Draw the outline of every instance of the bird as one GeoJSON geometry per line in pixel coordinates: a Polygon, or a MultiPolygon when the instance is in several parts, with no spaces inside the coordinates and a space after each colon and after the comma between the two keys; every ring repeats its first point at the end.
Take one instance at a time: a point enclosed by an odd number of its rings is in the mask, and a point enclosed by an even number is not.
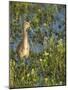
{"type": "Polygon", "coordinates": [[[30,21],[24,21],[23,28],[22,32],[23,30],[22,38],[21,42],[18,44],[17,49],[17,54],[21,60],[25,57],[26,58],[30,57],[29,56],[29,51],[30,53],[29,46],[29,42],[28,35],[28,31],[30,27],[30,21]]]}

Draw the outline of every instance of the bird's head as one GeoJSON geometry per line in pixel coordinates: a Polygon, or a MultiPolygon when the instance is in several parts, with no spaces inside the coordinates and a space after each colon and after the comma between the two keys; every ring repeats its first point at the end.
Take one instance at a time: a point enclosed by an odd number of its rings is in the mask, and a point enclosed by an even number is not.
{"type": "Polygon", "coordinates": [[[28,22],[29,21],[24,21],[24,29],[27,30],[30,28],[30,21],[28,22]]]}

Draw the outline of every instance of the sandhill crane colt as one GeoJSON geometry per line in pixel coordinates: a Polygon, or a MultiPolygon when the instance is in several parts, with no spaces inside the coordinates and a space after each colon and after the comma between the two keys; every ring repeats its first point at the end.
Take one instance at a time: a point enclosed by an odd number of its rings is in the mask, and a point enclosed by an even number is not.
{"type": "Polygon", "coordinates": [[[26,58],[30,57],[29,56],[29,46],[28,35],[28,31],[30,27],[30,22],[26,21],[24,21],[23,28],[23,33],[22,40],[19,44],[17,48],[17,53],[21,60],[22,59],[25,57],[26,58]]]}

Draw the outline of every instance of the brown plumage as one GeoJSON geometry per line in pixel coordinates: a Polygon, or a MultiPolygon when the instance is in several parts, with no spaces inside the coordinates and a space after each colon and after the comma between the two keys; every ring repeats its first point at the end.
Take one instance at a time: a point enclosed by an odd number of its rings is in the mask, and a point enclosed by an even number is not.
{"type": "Polygon", "coordinates": [[[23,27],[24,27],[23,30],[23,36],[22,40],[19,44],[17,48],[17,52],[18,56],[22,59],[24,57],[28,58],[29,56],[29,46],[28,35],[28,31],[30,27],[30,22],[25,21],[23,27]]]}

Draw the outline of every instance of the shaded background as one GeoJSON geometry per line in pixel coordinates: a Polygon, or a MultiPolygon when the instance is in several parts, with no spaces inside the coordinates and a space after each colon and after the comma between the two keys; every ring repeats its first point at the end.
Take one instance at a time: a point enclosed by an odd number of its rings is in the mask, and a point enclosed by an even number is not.
{"type": "Polygon", "coordinates": [[[9,41],[10,47],[10,61],[9,59],[10,65],[10,79],[9,77],[10,83],[10,88],[28,87],[45,86],[63,85],[67,84],[66,83],[66,79],[65,64],[65,44],[66,36],[65,38],[66,30],[65,26],[66,22],[65,24],[65,14],[66,6],[64,5],[51,4],[37,3],[14,2],[10,2],[9,5],[9,10],[10,22],[9,20],[10,28],[10,37],[9,41]],[[25,64],[22,60],[21,62],[16,55],[16,48],[18,44],[19,44],[22,39],[22,25],[24,21],[24,20],[29,19],[31,22],[31,27],[28,34],[29,35],[30,51],[30,56],[28,61],[26,65],[25,64]]]}

